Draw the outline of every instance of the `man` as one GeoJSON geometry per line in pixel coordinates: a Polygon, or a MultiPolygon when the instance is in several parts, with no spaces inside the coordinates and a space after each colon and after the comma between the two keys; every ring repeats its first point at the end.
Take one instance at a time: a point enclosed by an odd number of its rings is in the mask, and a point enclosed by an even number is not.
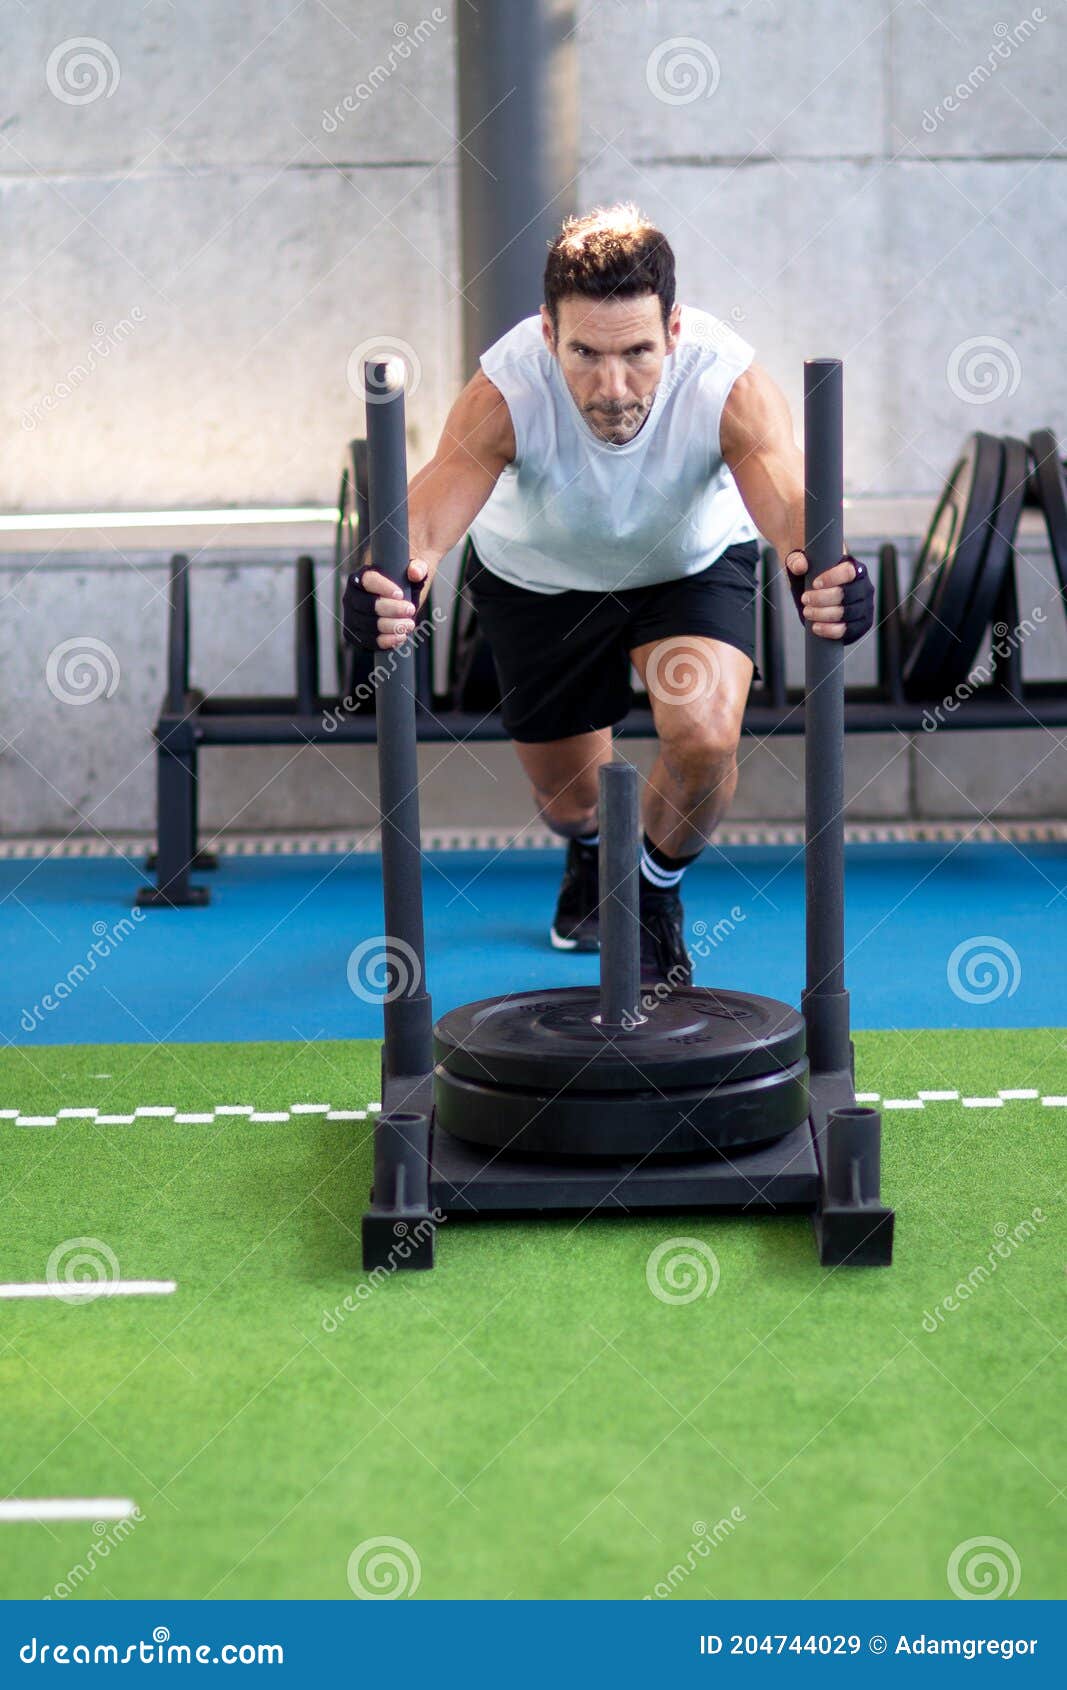
{"type": "Polygon", "coordinates": [[[441,558],[466,534],[465,581],[492,650],[502,691],[502,716],[545,820],[570,843],[550,940],[560,949],[597,948],[598,766],[612,757],[612,728],[629,710],[631,663],[648,692],[659,751],[644,792],[640,892],[643,984],[690,982],[679,884],[730,804],[737,782],[736,752],[754,665],[758,533],[783,557],[801,618],[819,637],[853,641],[873,625],[873,588],[864,566],[848,556],[809,585],[804,580],[803,461],[783,394],[736,332],[707,313],[675,303],[675,259],[665,236],[629,203],[568,219],[548,251],[540,316],[521,321],[488,350],[448,416],[434,457],[411,481],[409,497],[412,590],[407,597],[369,565],[350,578],[344,599],[346,636],[365,647],[394,648],[408,636],[441,558]]]}

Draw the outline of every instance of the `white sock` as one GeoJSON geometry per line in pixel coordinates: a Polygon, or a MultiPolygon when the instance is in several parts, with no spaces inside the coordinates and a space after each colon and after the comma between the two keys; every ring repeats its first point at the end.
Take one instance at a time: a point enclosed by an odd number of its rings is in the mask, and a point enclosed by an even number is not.
{"type": "Polygon", "coordinates": [[[646,848],[642,848],[640,873],[652,886],[659,890],[673,889],[678,886],[685,871],[685,867],[674,870],[667,870],[652,860],[646,848]]]}

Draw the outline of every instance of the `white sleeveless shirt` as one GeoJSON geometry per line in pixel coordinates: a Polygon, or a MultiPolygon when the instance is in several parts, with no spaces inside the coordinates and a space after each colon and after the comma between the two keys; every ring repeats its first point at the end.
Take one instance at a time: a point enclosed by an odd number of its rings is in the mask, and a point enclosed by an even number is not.
{"type": "Polygon", "coordinates": [[[603,441],[589,425],[570,393],[556,359],[543,343],[540,315],[524,318],[480,357],[481,369],[508,403],[516,441],[516,457],[501,476],[470,530],[476,553],[495,575],[536,592],[624,590],[683,577],[708,567],[727,547],[758,535],[720,450],[720,418],[732,384],[754,359],[754,349],[726,324],[698,308],[682,306],[679,345],[665,358],[661,379],[645,422],[633,440],[619,446],[603,441]]]}

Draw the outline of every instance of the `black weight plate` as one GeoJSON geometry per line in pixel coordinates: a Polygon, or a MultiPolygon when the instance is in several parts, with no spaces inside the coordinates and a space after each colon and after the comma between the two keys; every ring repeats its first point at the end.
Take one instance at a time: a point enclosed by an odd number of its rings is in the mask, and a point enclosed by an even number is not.
{"type": "Polygon", "coordinates": [[[946,662],[945,678],[947,690],[956,687],[971,675],[1003,585],[1005,575],[1012,562],[1015,539],[1025,500],[1029,476],[1029,454],[1025,441],[1005,436],[1003,485],[997,507],[990,522],[987,546],[970,603],[958,632],[958,639],[946,662]]]}
{"type": "Polygon", "coordinates": [[[595,1158],[688,1156],[753,1149],[787,1135],[808,1119],[808,1062],[803,1058],[788,1068],[711,1087],[602,1093],[589,1091],[497,1088],[438,1068],[433,1076],[436,1126],[455,1137],[511,1155],[595,1158]]]}
{"type": "Polygon", "coordinates": [[[1004,469],[1004,450],[1000,439],[978,432],[969,438],[940,498],[916,562],[912,583],[901,607],[905,645],[903,683],[911,698],[935,698],[957,682],[946,678],[959,670],[959,631],[965,621],[982,568],[991,520],[1000,496],[1004,469]]]}
{"type": "Polygon", "coordinates": [[[1060,581],[1062,594],[1067,598],[1067,482],[1056,436],[1051,430],[1043,429],[1031,433],[1029,443],[1034,459],[1034,483],[1047,525],[1052,553],[1060,581]]]}
{"type": "MultiPolygon", "coordinates": [[[[342,599],[348,576],[364,561],[369,539],[367,442],[362,438],[352,440],[347,448],[338,498],[338,521],[335,533],[333,607],[339,696],[353,698],[359,685],[366,682],[374,664],[374,654],[356,649],[345,642],[342,631],[342,599]]],[[[364,701],[360,700],[350,708],[359,708],[364,701]]]]}
{"type": "Polygon", "coordinates": [[[645,1023],[630,1032],[605,1033],[599,1026],[599,990],[591,985],[483,1000],[448,1011],[433,1029],[435,1061],[452,1073],[492,1085],[530,1087],[551,1091],[572,1086],[599,1092],[628,1091],[645,1087],[703,1086],[760,1075],[794,1064],[804,1056],[806,1046],[804,1018],[791,1006],[762,996],[692,987],[678,990],[648,1008],[645,1023]]]}

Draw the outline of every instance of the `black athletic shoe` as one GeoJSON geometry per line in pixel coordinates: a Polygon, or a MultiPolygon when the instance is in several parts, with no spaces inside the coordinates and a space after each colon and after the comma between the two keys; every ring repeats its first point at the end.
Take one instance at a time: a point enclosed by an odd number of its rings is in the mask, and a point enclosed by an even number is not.
{"type": "Polygon", "coordinates": [[[569,842],[564,873],[550,936],[553,947],[561,950],[589,952],[599,950],[599,908],[598,847],[584,845],[573,839],[569,842]]]}
{"type": "Polygon", "coordinates": [[[683,907],[677,890],[660,891],[652,888],[642,879],[640,887],[639,917],[641,926],[640,945],[640,976],[642,988],[664,985],[671,989],[692,984],[692,968],[683,937],[683,907]]]}

